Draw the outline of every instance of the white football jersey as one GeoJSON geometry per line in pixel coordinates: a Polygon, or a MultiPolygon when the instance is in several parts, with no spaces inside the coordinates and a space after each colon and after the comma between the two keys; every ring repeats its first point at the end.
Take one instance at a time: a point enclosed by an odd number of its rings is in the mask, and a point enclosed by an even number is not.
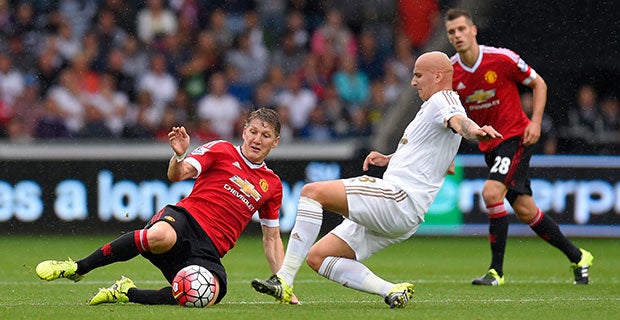
{"type": "Polygon", "coordinates": [[[445,178],[446,172],[457,153],[462,137],[447,127],[447,121],[453,116],[459,114],[466,116],[466,112],[460,101],[457,92],[444,90],[434,94],[426,101],[422,105],[416,116],[406,128],[395,152],[392,156],[382,179],[392,182],[404,191],[419,205],[423,207],[425,212],[431,205],[445,178]]]}

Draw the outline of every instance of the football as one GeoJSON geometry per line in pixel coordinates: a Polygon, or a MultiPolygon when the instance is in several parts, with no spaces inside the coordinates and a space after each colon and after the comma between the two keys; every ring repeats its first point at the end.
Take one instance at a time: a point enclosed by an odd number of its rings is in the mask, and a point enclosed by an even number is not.
{"type": "Polygon", "coordinates": [[[196,307],[200,308],[209,306],[214,302],[217,291],[217,284],[212,273],[204,267],[196,265],[190,265],[180,270],[172,281],[172,292],[179,305],[187,307],[196,307]]]}

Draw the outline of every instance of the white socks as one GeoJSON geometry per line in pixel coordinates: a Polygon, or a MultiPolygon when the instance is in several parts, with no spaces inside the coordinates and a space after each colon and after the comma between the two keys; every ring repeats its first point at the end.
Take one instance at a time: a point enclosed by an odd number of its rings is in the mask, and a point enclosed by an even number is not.
{"type": "Polygon", "coordinates": [[[295,276],[305,259],[311,247],[317,239],[322,223],[323,212],[322,205],[315,200],[305,197],[301,197],[298,204],[296,221],[290,235],[282,267],[277,273],[286,281],[288,285],[292,286],[294,281],[295,276]]]}
{"type": "Polygon", "coordinates": [[[385,297],[386,293],[395,285],[380,278],[364,265],[358,261],[346,258],[329,256],[325,259],[318,271],[319,274],[331,280],[339,283],[347,287],[362,291],[379,295],[385,297]]]}

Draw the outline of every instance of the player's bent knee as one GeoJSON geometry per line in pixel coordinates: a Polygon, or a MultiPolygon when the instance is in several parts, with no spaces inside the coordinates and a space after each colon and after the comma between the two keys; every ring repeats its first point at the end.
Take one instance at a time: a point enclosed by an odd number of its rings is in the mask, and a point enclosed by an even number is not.
{"type": "Polygon", "coordinates": [[[319,189],[319,184],[315,182],[311,183],[309,183],[304,185],[302,188],[300,195],[306,197],[313,199],[315,199],[320,195],[321,189],[320,187],[319,189]]]}
{"type": "Polygon", "coordinates": [[[149,251],[155,254],[160,254],[166,252],[172,248],[176,242],[176,238],[177,239],[175,230],[166,222],[161,221],[156,223],[148,230],[147,237],[149,245],[150,250],[149,251]]]}
{"type": "Polygon", "coordinates": [[[306,261],[306,262],[310,268],[317,272],[320,268],[325,258],[324,256],[320,255],[314,250],[311,249],[307,256],[306,261]]]}

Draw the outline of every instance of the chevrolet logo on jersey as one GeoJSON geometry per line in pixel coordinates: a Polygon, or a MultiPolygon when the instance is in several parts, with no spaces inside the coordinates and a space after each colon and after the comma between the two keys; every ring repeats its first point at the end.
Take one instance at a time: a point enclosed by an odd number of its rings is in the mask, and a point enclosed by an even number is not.
{"type": "Polygon", "coordinates": [[[231,181],[239,187],[240,191],[244,193],[246,196],[250,196],[251,197],[257,201],[260,200],[261,196],[260,194],[252,184],[246,180],[243,179],[235,175],[235,176],[231,177],[230,180],[231,181]]]}
{"type": "Polygon", "coordinates": [[[474,91],[474,93],[466,97],[466,103],[470,103],[474,102],[478,103],[482,103],[486,101],[495,96],[495,89],[494,89],[486,91],[484,90],[478,90],[474,91]]]}

